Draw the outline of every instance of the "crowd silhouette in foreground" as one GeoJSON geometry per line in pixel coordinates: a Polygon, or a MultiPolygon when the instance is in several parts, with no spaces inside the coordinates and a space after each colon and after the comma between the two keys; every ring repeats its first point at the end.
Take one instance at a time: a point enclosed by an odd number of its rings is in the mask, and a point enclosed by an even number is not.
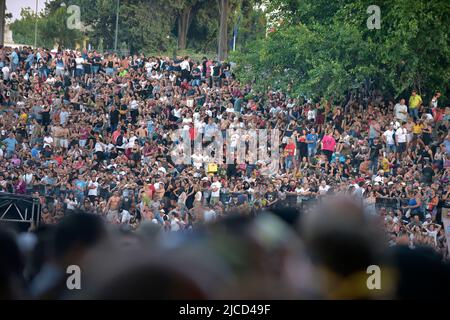
{"type": "Polygon", "coordinates": [[[0,231],[0,253],[2,261],[0,272],[0,297],[4,299],[307,299],[439,299],[447,297],[450,280],[450,265],[430,246],[410,247],[406,238],[391,247],[384,231],[383,218],[365,212],[360,202],[348,197],[331,196],[312,211],[306,212],[286,208],[260,212],[254,216],[231,211],[226,217],[207,223],[192,231],[165,232],[161,226],[145,220],[135,231],[110,224],[95,214],[78,212],[65,217],[55,225],[43,225],[33,232],[16,234],[2,227],[0,231]],[[73,276],[73,266],[80,269],[78,281],[73,276]],[[378,269],[380,278],[371,278],[374,268],[378,269]]]}

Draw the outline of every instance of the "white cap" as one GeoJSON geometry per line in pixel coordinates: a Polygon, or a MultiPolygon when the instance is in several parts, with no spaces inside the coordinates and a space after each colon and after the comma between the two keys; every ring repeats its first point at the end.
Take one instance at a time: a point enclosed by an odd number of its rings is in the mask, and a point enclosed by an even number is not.
{"type": "Polygon", "coordinates": [[[165,175],[167,173],[166,169],[164,167],[160,167],[159,169],[158,167],[158,171],[160,171],[164,173],[165,175]]]}

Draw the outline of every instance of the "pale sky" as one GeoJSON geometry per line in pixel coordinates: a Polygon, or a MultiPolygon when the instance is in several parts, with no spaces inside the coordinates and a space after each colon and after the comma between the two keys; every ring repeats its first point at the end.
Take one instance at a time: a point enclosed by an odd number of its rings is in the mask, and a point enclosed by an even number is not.
{"type": "MultiPolygon", "coordinates": [[[[19,18],[21,9],[26,7],[30,7],[34,10],[35,10],[36,4],[36,0],[6,0],[6,4],[7,12],[13,13],[12,14],[12,21],[13,21],[19,18]]],[[[42,10],[45,6],[45,2],[47,2],[50,0],[37,0],[38,2],[38,11],[42,10]]]]}

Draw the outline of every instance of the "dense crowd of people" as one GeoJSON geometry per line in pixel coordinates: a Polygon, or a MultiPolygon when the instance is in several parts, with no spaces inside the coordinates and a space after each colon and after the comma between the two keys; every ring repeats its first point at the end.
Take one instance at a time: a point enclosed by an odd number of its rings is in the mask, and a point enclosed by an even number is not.
{"type": "MultiPolygon", "coordinates": [[[[139,55],[120,57],[113,53],[82,51],[35,49],[25,47],[18,49],[6,48],[0,49],[0,136],[0,191],[40,197],[42,207],[42,224],[55,224],[62,218],[80,210],[101,216],[110,223],[129,226],[134,229],[147,220],[168,231],[181,231],[218,218],[233,210],[252,215],[264,208],[307,207],[331,194],[349,194],[361,200],[369,214],[382,214],[391,245],[405,241],[412,247],[422,244],[430,245],[443,255],[447,255],[447,246],[441,222],[442,209],[450,203],[450,135],[449,130],[450,108],[442,104],[440,92],[425,102],[417,91],[412,91],[408,100],[388,101],[375,94],[367,101],[350,98],[341,105],[324,99],[314,101],[291,95],[288,87],[285,93],[268,87],[263,93],[234,79],[233,64],[204,58],[200,62],[183,56],[174,58],[139,55]],[[268,161],[251,161],[248,153],[243,160],[227,163],[195,149],[189,164],[174,160],[174,151],[180,143],[173,138],[176,130],[184,130],[191,139],[231,134],[230,144],[249,143],[248,131],[258,129],[280,132],[278,166],[274,169],[268,161]]],[[[228,146],[224,144],[224,157],[228,146]]]]}

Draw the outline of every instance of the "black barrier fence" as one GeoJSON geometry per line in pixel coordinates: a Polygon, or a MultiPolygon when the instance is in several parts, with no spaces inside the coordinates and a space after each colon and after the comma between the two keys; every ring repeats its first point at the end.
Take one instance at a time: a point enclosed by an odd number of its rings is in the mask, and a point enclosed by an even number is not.
{"type": "Polygon", "coordinates": [[[40,214],[41,208],[39,199],[28,195],[22,195],[0,192],[0,223],[4,224],[13,225],[18,229],[25,230],[33,224],[38,227],[40,221],[40,214]]]}
{"type": "Polygon", "coordinates": [[[382,197],[384,198],[376,198],[376,203],[375,205],[376,209],[384,208],[389,209],[395,210],[400,209],[403,203],[407,201],[407,199],[392,198],[388,198],[382,197]]]}

